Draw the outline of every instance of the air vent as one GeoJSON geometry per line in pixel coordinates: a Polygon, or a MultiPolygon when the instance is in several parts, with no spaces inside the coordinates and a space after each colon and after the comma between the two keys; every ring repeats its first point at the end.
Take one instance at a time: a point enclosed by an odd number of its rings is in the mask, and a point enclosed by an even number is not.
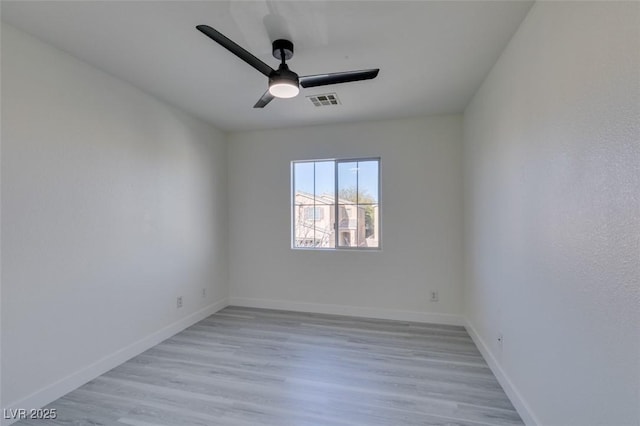
{"type": "Polygon", "coordinates": [[[327,106],[340,105],[341,103],[339,99],[335,93],[331,93],[327,94],[324,94],[309,96],[306,97],[312,102],[314,106],[319,107],[327,106]]]}

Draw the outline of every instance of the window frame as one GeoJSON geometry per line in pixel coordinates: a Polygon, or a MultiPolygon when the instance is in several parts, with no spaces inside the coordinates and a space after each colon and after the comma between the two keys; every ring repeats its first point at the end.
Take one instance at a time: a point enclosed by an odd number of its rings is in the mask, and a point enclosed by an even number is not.
{"type": "MultiPolygon", "coordinates": [[[[290,164],[291,182],[290,195],[291,193],[291,206],[290,210],[291,216],[291,250],[298,250],[325,251],[355,251],[378,252],[382,251],[382,212],[381,157],[371,156],[373,157],[333,158],[302,160],[292,160],[290,164]],[[344,246],[339,245],[340,234],[339,229],[339,213],[340,203],[338,202],[339,186],[338,177],[339,169],[338,164],[342,163],[359,162],[365,162],[367,161],[376,161],[378,166],[377,181],[377,200],[378,218],[377,222],[378,230],[378,243],[377,247],[344,246]],[[295,165],[303,163],[317,163],[320,162],[334,162],[334,198],[335,202],[333,206],[334,212],[334,247],[296,246],[295,221],[296,208],[295,197],[296,184],[295,183],[295,165]]],[[[315,175],[314,177],[314,199],[315,197],[315,175]]],[[[358,192],[358,186],[356,183],[356,195],[358,192]]],[[[360,205],[356,201],[355,205],[360,205]]],[[[317,208],[314,203],[314,209],[317,208]]]]}

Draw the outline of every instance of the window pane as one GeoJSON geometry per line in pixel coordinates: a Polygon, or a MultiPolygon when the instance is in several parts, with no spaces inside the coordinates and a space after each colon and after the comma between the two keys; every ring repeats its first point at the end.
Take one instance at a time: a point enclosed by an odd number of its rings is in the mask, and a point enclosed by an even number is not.
{"type": "Polygon", "coordinates": [[[335,247],[334,227],[333,226],[334,221],[332,219],[334,215],[334,204],[317,204],[314,208],[315,247],[330,248],[335,247]]]}
{"type": "MultiPolygon", "coordinates": [[[[296,195],[296,205],[298,202],[298,194],[302,195],[313,196],[314,190],[314,162],[302,162],[300,163],[294,163],[294,192],[296,195]]],[[[314,204],[312,200],[310,204],[314,204]]]]}
{"type": "Polygon", "coordinates": [[[317,197],[329,196],[333,201],[333,195],[335,191],[335,161],[322,161],[315,163],[315,193],[317,197]]]}
{"type": "Polygon", "coordinates": [[[379,174],[378,169],[379,165],[377,160],[373,160],[369,161],[358,161],[358,204],[374,204],[378,203],[378,182],[379,174]]]}
{"type": "Polygon", "coordinates": [[[358,207],[354,204],[341,204],[339,205],[338,239],[338,243],[339,247],[357,247],[358,231],[358,214],[357,216],[358,207]]]}
{"type": "Polygon", "coordinates": [[[340,203],[346,204],[355,203],[357,202],[357,183],[358,171],[357,162],[337,162],[338,172],[338,195],[340,199],[340,203]]]}
{"type": "Polygon", "coordinates": [[[361,206],[364,208],[365,216],[365,238],[361,247],[378,248],[379,246],[379,205],[375,204],[376,205],[367,205],[361,206]]]}
{"type": "Polygon", "coordinates": [[[315,230],[313,216],[314,205],[296,205],[293,212],[294,220],[294,247],[312,247],[315,240],[315,230]],[[307,217],[306,212],[310,209],[312,214],[310,219],[307,217]]]}

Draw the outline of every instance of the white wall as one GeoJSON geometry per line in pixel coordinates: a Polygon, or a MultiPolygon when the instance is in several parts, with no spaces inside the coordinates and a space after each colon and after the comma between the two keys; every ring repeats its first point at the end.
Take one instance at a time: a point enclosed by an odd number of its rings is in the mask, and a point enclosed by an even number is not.
{"type": "Polygon", "coordinates": [[[466,313],[472,329],[515,401],[530,422],[548,425],[640,425],[640,107],[640,4],[619,2],[537,2],[464,113],[466,313]],[[502,351],[496,342],[499,331],[505,335],[502,351]]]}
{"type": "Polygon", "coordinates": [[[223,305],[228,293],[226,262],[226,144],[225,135],[128,85],[4,24],[2,28],[2,156],[1,161],[2,219],[2,380],[3,407],[27,408],[47,402],[72,388],[223,305]],[[176,296],[184,297],[184,308],[176,309],[176,296]],[[207,298],[202,297],[202,288],[207,288],[207,298]]]}
{"type": "Polygon", "coordinates": [[[352,124],[332,125],[232,134],[229,139],[230,273],[232,304],[392,318],[450,322],[458,322],[461,311],[462,213],[462,189],[461,164],[462,124],[460,115],[352,124]],[[290,164],[292,160],[365,157],[381,156],[382,252],[360,252],[291,250],[290,195],[290,164]],[[440,303],[429,302],[430,289],[439,291],[440,303]]]}

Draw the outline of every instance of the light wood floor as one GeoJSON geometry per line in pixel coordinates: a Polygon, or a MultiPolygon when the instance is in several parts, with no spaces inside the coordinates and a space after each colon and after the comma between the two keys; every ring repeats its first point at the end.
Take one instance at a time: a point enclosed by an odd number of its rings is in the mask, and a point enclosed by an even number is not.
{"type": "Polygon", "coordinates": [[[19,425],[71,424],[76,425],[186,426],[197,425],[269,425],[286,426],[363,425],[367,426],[438,425],[522,425],[521,420],[464,328],[460,327],[233,307],[222,310],[50,404],[47,408],[57,408],[58,420],[22,421],[19,425]]]}

